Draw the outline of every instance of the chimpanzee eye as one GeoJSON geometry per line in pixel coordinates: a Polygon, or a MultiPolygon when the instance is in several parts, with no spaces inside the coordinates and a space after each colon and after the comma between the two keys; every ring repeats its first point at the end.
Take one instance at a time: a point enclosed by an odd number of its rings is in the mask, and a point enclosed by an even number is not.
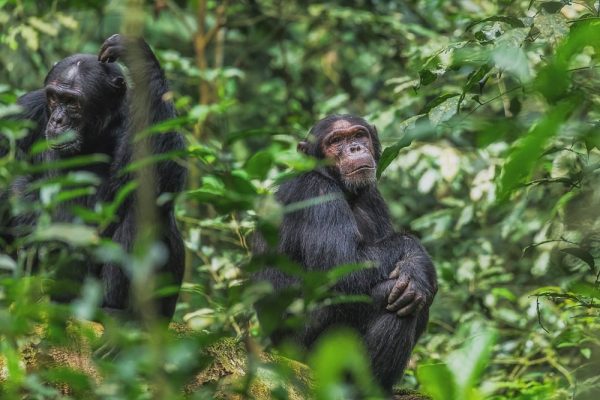
{"type": "Polygon", "coordinates": [[[332,145],[337,144],[341,142],[343,138],[342,137],[338,135],[333,137],[329,140],[329,144],[332,145]]]}
{"type": "Polygon", "coordinates": [[[66,105],[71,109],[75,110],[79,110],[81,107],[80,101],[76,98],[69,98],[65,100],[66,105]]]}

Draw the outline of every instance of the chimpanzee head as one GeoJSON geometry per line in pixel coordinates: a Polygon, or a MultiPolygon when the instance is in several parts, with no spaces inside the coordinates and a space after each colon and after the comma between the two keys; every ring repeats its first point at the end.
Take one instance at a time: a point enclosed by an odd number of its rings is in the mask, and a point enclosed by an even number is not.
{"type": "Polygon", "coordinates": [[[362,118],[350,115],[330,115],[316,123],[310,131],[308,141],[303,141],[298,144],[298,150],[316,158],[329,160],[330,164],[328,168],[347,190],[356,191],[376,183],[376,171],[377,163],[381,154],[381,148],[376,129],[362,118]]]}
{"type": "Polygon", "coordinates": [[[45,80],[45,89],[47,101],[48,117],[45,134],[47,140],[59,139],[69,131],[74,135],[72,139],[53,144],[52,149],[62,155],[80,154],[87,151],[93,151],[94,145],[110,139],[100,137],[102,133],[118,115],[116,111],[123,103],[126,91],[126,83],[121,68],[113,63],[101,63],[96,56],[90,55],[78,54],[66,58],[57,63],[50,71],[45,80]]]}

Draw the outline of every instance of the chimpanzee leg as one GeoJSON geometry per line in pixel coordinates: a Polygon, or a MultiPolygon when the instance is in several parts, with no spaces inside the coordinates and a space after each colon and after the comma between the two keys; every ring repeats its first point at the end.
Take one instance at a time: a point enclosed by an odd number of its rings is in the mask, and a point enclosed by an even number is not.
{"type": "Polygon", "coordinates": [[[158,316],[170,321],[175,311],[177,301],[180,287],[183,279],[185,263],[185,251],[183,239],[177,227],[174,214],[163,216],[163,227],[164,233],[162,239],[168,253],[168,257],[165,264],[157,270],[156,279],[156,285],[158,290],[167,286],[172,294],[156,299],[158,316]]]}
{"type": "MultiPolygon", "coordinates": [[[[183,240],[177,228],[174,216],[168,214],[161,216],[163,235],[162,239],[167,253],[166,263],[156,271],[155,282],[158,292],[162,288],[179,288],[183,279],[184,261],[184,247],[183,240]]],[[[114,314],[111,310],[122,310],[135,313],[144,312],[150,312],[147,310],[136,310],[130,299],[131,291],[130,287],[131,283],[128,275],[119,265],[107,264],[102,267],[102,278],[104,285],[104,309],[114,314]]],[[[130,213],[125,218],[112,236],[113,241],[121,244],[124,250],[131,251],[133,247],[133,239],[136,233],[134,214],[130,213]]],[[[156,299],[155,308],[158,317],[170,320],[174,313],[179,291],[174,289],[172,294],[156,299]]]]}
{"type": "MultiPolygon", "coordinates": [[[[101,275],[104,288],[104,299],[102,307],[106,309],[123,310],[129,310],[129,304],[130,280],[128,276],[121,266],[111,263],[103,265],[101,275]]],[[[134,213],[128,213],[112,235],[112,240],[122,246],[125,251],[131,251],[135,237],[135,220],[134,213]]]]}
{"type": "Polygon", "coordinates": [[[311,348],[320,336],[324,332],[335,327],[353,327],[357,325],[352,324],[348,316],[353,305],[350,303],[348,304],[342,304],[331,306],[326,306],[313,311],[306,319],[304,327],[299,336],[299,342],[303,344],[306,348],[311,348]]]}
{"type": "Polygon", "coordinates": [[[370,356],[373,372],[380,385],[387,391],[391,391],[393,385],[401,377],[408,362],[412,351],[418,339],[424,331],[427,325],[429,311],[427,305],[413,315],[400,318],[394,313],[386,310],[387,298],[394,284],[393,280],[388,280],[376,285],[371,294],[374,303],[372,311],[376,315],[370,320],[365,332],[365,343],[370,356]]]}
{"type": "Polygon", "coordinates": [[[416,342],[416,332],[417,318],[413,316],[410,317],[400,318],[393,313],[388,312],[384,312],[374,318],[369,326],[365,336],[365,341],[367,349],[371,358],[372,369],[376,379],[385,390],[390,391],[393,385],[401,377],[409,360],[412,350],[416,342]]]}

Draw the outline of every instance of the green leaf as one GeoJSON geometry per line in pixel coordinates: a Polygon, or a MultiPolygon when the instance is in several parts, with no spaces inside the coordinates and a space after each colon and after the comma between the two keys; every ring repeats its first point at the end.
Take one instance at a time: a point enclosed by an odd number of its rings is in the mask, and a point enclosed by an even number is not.
{"type": "Polygon", "coordinates": [[[421,114],[425,114],[427,113],[435,107],[443,103],[448,99],[461,95],[461,93],[454,92],[456,93],[449,93],[441,95],[436,98],[430,102],[422,109],[421,114]]]}
{"type": "Polygon", "coordinates": [[[352,386],[358,386],[359,392],[364,396],[361,398],[382,398],[378,388],[374,385],[367,354],[362,341],[355,332],[348,330],[339,330],[324,334],[319,339],[309,359],[309,365],[314,373],[315,381],[315,399],[320,400],[350,398],[357,391],[348,384],[352,381],[352,386]]]}
{"type": "Polygon", "coordinates": [[[385,148],[380,158],[377,170],[377,178],[379,178],[383,172],[399,154],[400,150],[408,146],[412,143],[412,135],[406,134],[402,139],[393,145],[385,148]]]}
{"type": "Polygon", "coordinates": [[[436,126],[452,118],[458,111],[459,104],[461,100],[461,94],[454,94],[450,95],[445,95],[443,101],[432,108],[430,110],[428,114],[429,118],[433,125],[436,126]]]}
{"type": "Polygon", "coordinates": [[[466,93],[470,91],[476,91],[477,93],[481,93],[483,86],[486,83],[482,81],[488,74],[492,67],[488,63],[480,66],[471,72],[468,77],[467,81],[463,87],[463,93],[466,93]]]}
{"type": "Polygon", "coordinates": [[[529,69],[529,62],[527,56],[522,48],[515,46],[509,46],[505,45],[497,48],[492,52],[492,59],[496,67],[513,75],[523,82],[528,82],[531,78],[531,73],[529,69]]]}
{"type": "Polygon", "coordinates": [[[557,13],[566,5],[564,2],[558,1],[551,1],[547,2],[544,2],[540,4],[540,8],[546,12],[552,14],[557,13]]]}
{"type": "Polygon", "coordinates": [[[544,95],[549,103],[556,103],[564,99],[571,84],[570,74],[568,69],[571,59],[587,46],[593,47],[596,52],[600,51],[600,42],[594,38],[600,37],[600,24],[595,20],[582,20],[572,24],[570,34],[560,45],[555,52],[555,57],[543,68],[539,71],[534,83],[534,88],[544,95]]]}
{"type": "Polygon", "coordinates": [[[569,288],[569,290],[578,295],[600,300],[600,289],[597,285],[587,282],[583,282],[574,282],[569,288]]]}
{"type": "Polygon", "coordinates": [[[0,269],[5,270],[12,271],[16,270],[17,265],[15,261],[9,256],[4,254],[0,254],[0,269]]]}
{"type": "Polygon", "coordinates": [[[269,150],[264,150],[256,153],[248,160],[244,168],[250,177],[260,179],[264,179],[268,173],[272,165],[273,161],[273,156],[269,150]]]}
{"type": "Polygon", "coordinates": [[[423,69],[419,71],[419,87],[424,86],[426,86],[432,83],[437,79],[437,75],[427,69],[423,69]]]}
{"type": "Polygon", "coordinates": [[[587,359],[589,360],[591,356],[591,352],[592,353],[590,348],[582,348],[581,350],[580,348],[580,353],[587,359]]]}
{"type": "Polygon", "coordinates": [[[482,23],[487,22],[503,22],[508,24],[516,28],[520,28],[525,27],[524,23],[519,19],[515,17],[508,16],[504,16],[498,15],[500,16],[494,16],[478,21],[472,23],[467,26],[466,30],[468,31],[475,26],[482,23]]]}
{"type": "Polygon", "coordinates": [[[28,240],[29,242],[38,241],[49,241],[53,240],[63,242],[75,246],[79,246],[94,245],[99,243],[99,237],[95,229],[87,226],[61,223],[56,223],[43,228],[38,228],[28,240]]]}
{"type": "Polygon", "coordinates": [[[561,14],[540,14],[534,18],[534,26],[538,31],[541,39],[554,43],[558,43],[568,35],[569,31],[569,24],[565,17],[561,14]]]}
{"type": "Polygon", "coordinates": [[[245,210],[252,209],[254,205],[254,198],[256,195],[256,190],[250,181],[244,176],[242,171],[234,171],[230,174],[225,174],[221,177],[207,176],[203,178],[202,186],[199,189],[187,192],[186,197],[193,199],[201,203],[211,204],[218,210],[223,213],[227,213],[236,210],[245,210]]]}
{"type": "Polygon", "coordinates": [[[503,287],[504,288],[493,288],[492,290],[492,294],[496,297],[500,298],[504,298],[510,301],[515,301],[518,299],[517,298],[511,290],[507,288],[503,287]]]}
{"type": "Polygon", "coordinates": [[[502,169],[497,186],[500,199],[505,200],[511,192],[526,181],[531,174],[532,170],[543,151],[548,140],[552,137],[557,134],[559,128],[569,117],[575,106],[575,102],[568,99],[562,101],[549,111],[526,135],[513,146],[502,169]]]}
{"type": "Polygon", "coordinates": [[[492,352],[493,346],[497,338],[497,331],[478,322],[474,322],[470,327],[468,338],[460,349],[450,354],[448,358],[448,366],[452,372],[458,389],[457,398],[462,399],[468,399],[472,389],[476,388],[484,370],[488,365],[492,352]]]}
{"type": "Polygon", "coordinates": [[[448,368],[446,364],[427,364],[425,365],[419,365],[417,369],[417,377],[421,386],[421,390],[433,398],[433,400],[454,400],[458,399],[457,394],[457,389],[453,373],[448,368]]]}
{"type": "Polygon", "coordinates": [[[398,142],[391,146],[385,148],[379,160],[377,171],[377,178],[379,179],[381,175],[385,170],[398,155],[401,149],[410,145],[415,137],[419,136],[419,132],[415,132],[413,129],[416,123],[425,114],[419,114],[404,121],[400,124],[399,129],[403,136],[398,142]]]}
{"type": "Polygon", "coordinates": [[[595,273],[595,261],[593,256],[587,251],[581,248],[577,247],[570,248],[564,248],[559,251],[573,256],[585,262],[589,266],[591,271],[595,273]]]}

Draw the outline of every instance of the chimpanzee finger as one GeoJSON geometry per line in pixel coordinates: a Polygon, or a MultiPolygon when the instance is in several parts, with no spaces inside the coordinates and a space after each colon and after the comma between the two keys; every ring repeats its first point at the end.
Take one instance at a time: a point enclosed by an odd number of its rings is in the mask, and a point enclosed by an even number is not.
{"type": "Polygon", "coordinates": [[[118,34],[114,34],[105,40],[101,46],[100,53],[102,53],[107,47],[114,46],[120,44],[121,40],[121,36],[118,34]]]}
{"type": "Polygon", "coordinates": [[[108,47],[99,55],[98,60],[102,62],[112,62],[116,61],[120,57],[123,52],[123,47],[121,46],[110,46],[112,47],[108,47]]]}
{"type": "Polygon", "coordinates": [[[108,49],[104,49],[100,54],[99,52],[98,61],[103,62],[112,62],[110,55],[110,48],[106,48],[108,49]]]}
{"type": "Polygon", "coordinates": [[[416,313],[421,310],[424,304],[424,300],[421,296],[417,296],[412,302],[397,311],[396,313],[398,317],[404,317],[409,316],[416,313]]]}
{"type": "Polygon", "coordinates": [[[409,281],[407,278],[403,278],[405,279],[401,279],[397,280],[388,297],[388,303],[393,303],[405,290],[408,285],[409,281]]]}
{"type": "Polygon", "coordinates": [[[413,301],[416,295],[414,291],[409,291],[405,293],[399,298],[394,302],[389,304],[386,308],[386,310],[394,312],[405,306],[413,301]]]}
{"type": "Polygon", "coordinates": [[[98,53],[98,61],[104,62],[106,60],[107,56],[107,51],[109,47],[109,45],[106,40],[102,45],[98,53]]]}
{"type": "Polygon", "coordinates": [[[105,40],[100,49],[99,52],[98,60],[102,62],[114,62],[122,54],[124,49],[121,36],[118,34],[114,34],[105,40]]]}
{"type": "Polygon", "coordinates": [[[391,279],[397,279],[400,275],[400,269],[396,267],[389,275],[388,278],[391,279]]]}

